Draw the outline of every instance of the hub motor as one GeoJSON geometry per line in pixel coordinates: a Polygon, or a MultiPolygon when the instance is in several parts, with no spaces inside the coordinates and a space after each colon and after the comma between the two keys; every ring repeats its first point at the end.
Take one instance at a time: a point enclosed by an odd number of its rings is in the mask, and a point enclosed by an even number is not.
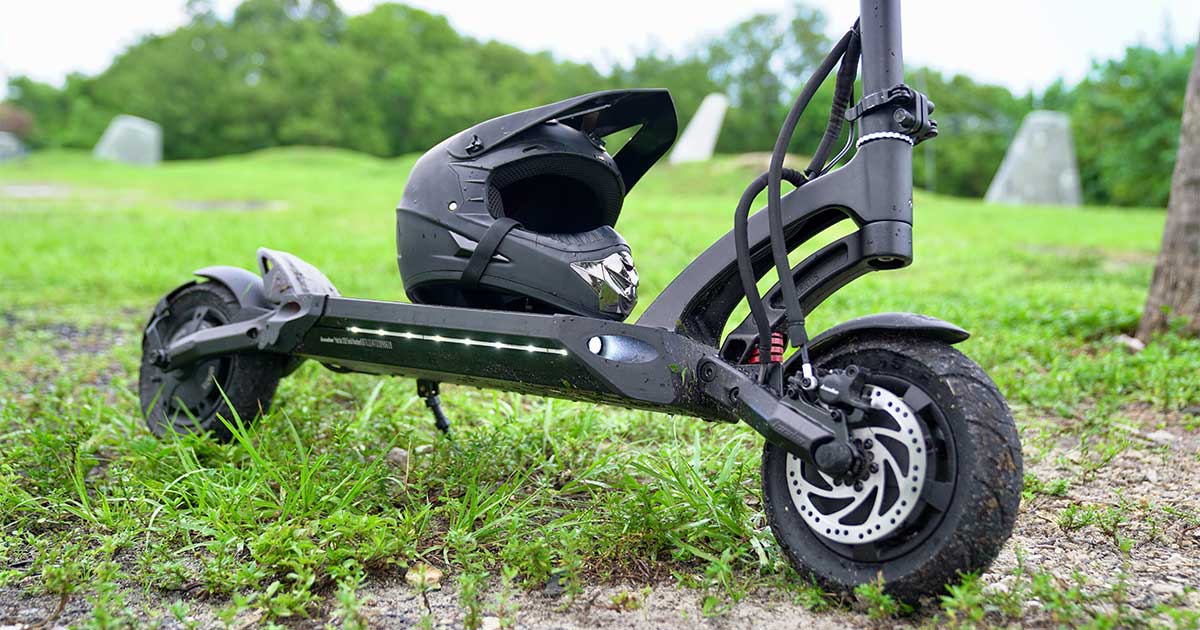
{"type": "Polygon", "coordinates": [[[231,425],[251,422],[260,414],[268,411],[277,384],[289,359],[284,355],[267,353],[238,353],[215,357],[173,369],[166,368],[166,349],[173,343],[191,334],[219,327],[244,319],[237,297],[230,289],[218,281],[189,284],[171,293],[159,306],[145,329],[142,342],[143,355],[139,381],[139,397],[150,428],[157,436],[168,436],[178,433],[211,432],[223,441],[232,440],[231,425]]]}

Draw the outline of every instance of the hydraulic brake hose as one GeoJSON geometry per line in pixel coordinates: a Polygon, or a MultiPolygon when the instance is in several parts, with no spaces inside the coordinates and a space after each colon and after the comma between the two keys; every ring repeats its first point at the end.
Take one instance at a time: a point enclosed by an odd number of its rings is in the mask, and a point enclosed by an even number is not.
{"type": "MultiPolygon", "coordinates": [[[[749,249],[748,224],[749,210],[755,199],[767,186],[767,174],[763,173],[754,180],[743,193],[736,208],[734,224],[734,238],[739,276],[758,334],[758,342],[760,366],[758,379],[760,383],[765,382],[771,356],[771,327],[762,298],[758,290],[749,249]]],[[[805,182],[805,176],[798,171],[788,168],[782,168],[782,178],[798,188],[805,182]]]]}
{"type": "Polygon", "coordinates": [[[858,31],[859,27],[857,21],[851,31],[852,36],[837,73],[834,96],[825,132],[805,173],[809,179],[819,176],[825,169],[826,161],[831,150],[841,133],[845,120],[845,111],[849,107],[854,91],[854,84],[857,74],[861,49],[861,39],[858,31]]]}
{"type": "MultiPolygon", "coordinates": [[[[795,284],[791,281],[786,240],[782,221],[781,192],[783,161],[800,117],[812,99],[820,85],[830,73],[837,62],[845,54],[854,35],[854,30],[849,30],[838,42],[807,81],[789,112],[775,144],[768,172],[768,214],[772,254],[787,313],[788,336],[793,346],[801,348],[802,352],[806,349],[808,340],[804,324],[804,317],[795,284]]],[[[808,363],[806,355],[803,360],[808,363]]]]}
{"type": "MultiPolygon", "coordinates": [[[[859,25],[858,20],[833,48],[808,80],[790,111],[777,139],[768,172],[755,179],[744,191],[735,213],[734,238],[739,276],[757,332],[760,361],[759,382],[765,381],[770,362],[772,330],[765,306],[757,287],[748,238],[748,218],[750,205],[765,186],[768,190],[768,212],[771,251],[787,309],[788,335],[794,346],[799,346],[806,380],[811,381],[811,369],[807,348],[808,338],[795,286],[790,280],[790,268],[787,261],[786,239],[782,228],[781,181],[785,179],[797,187],[824,173],[829,152],[839,136],[844,124],[844,113],[853,95],[861,48],[859,25]],[[828,76],[840,58],[841,64],[838,71],[834,96],[826,129],[806,173],[783,167],[782,162],[798,121],[820,85],[828,76]]],[[[843,149],[833,161],[840,159],[847,149],[843,149]]]]}

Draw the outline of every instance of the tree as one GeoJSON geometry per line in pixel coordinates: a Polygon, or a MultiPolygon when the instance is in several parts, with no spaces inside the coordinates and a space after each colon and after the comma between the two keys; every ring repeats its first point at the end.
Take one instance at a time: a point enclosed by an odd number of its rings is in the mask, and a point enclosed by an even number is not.
{"type": "MultiPolygon", "coordinates": [[[[1166,203],[1172,162],[1176,155],[1183,101],[1180,97],[1186,86],[1195,50],[1168,46],[1161,50],[1143,46],[1134,46],[1127,49],[1121,58],[1095,64],[1086,79],[1076,86],[1069,98],[1074,102],[1070,111],[1083,191],[1087,203],[1163,207],[1166,203]]],[[[1047,94],[1061,103],[1063,94],[1047,94]]]]}
{"type": "MultiPolygon", "coordinates": [[[[830,42],[824,34],[824,16],[818,11],[797,3],[790,16],[768,13],[754,15],[730,28],[726,33],[708,42],[701,56],[702,63],[708,67],[712,80],[722,88],[730,99],[732,106],[725,119],[717,148],[720,152],[768,151],[774,144],[779,126],[785,116],[793,96],[827,52],[830,42]]],[[[827,81],[827,94],[819,94],[797,128],[793,147],[800,151],[811,151],[824,129],[828,111],[817,105],[828,103],[832,95],[833,78],[827,81]]]]}
{"type": "Polygon", "coordinates": [[[27,111],[14,105],[0,103],[0,133],[9,133],[14,135],[23,140],[26,140],[32,132],[34,124],[34,117],[27,111]]]}
{"type": "Polygon", "coordinates": [[[1177,154],[1168,203],[1168,212],[1164,235],[1139,329],[1139,337],[1145,342],[1153,333],[1167,328],[1172,320],[1180,319],[1188,333],[1200,335],[1200,54],[1196,54],[1188,81],[1177,154]]]}
{"type": "Polygon", "coordinates": [[[1030,98],[1017,98],[1005,87],[979,83],[965,76],[956,74],[949,76],[928,68],[915,67],[906,70],[906,82],[930,96],[936,106],[934,117],[939,125],[939,135],[935,140],[918,148],[914,153],[914,183],[939,193],[961,196],[982,197],[996,173],[1021,121],[1031,108],[1030,98]]]}
{"type": "MultiPolygon", "coordinates": [[[[127,112],[162,124],[166,159],[197,159],[293,144],[335,146],[386,156],[418,152],[481,120],[575,95],[608,88],[667,87],[673,94],[681,125],[687,125],[705,95],[723,91],[733,101],[716,148],[725,154],[769,150],[794,96],[831,46],[823,14],[799,1],[784,12],[755,15],[675,56],[651,49],[603,74],[590,65],[569,62],[502,43],[476,40],[459,34],[444,17],[400,4],[382,2],[366,13],[347,17],[333,0],[243,0],[229,18],[215,12],[216,0],[181,0],[191,20],[174,31],[142,38],[97,76],[71,75],[62,89],[17,76],[8,83],[12,104],[29,112],[35,122],[26,143],[33,147],[92,148],[114,115],[127,112]]],[[[1028,103],[1003,89],[927,72],[917,86],[938,102],[938,118],[946,139],[921,152],[916,161],[917,181],[925,181],[923,155],[937,151],[937,192],[982,195],[1028,103]]],[[[834,84],[832,77],[823,84],[797,128],[790,150],[801,155],[813,150],[824,131],[834,84]]]]}

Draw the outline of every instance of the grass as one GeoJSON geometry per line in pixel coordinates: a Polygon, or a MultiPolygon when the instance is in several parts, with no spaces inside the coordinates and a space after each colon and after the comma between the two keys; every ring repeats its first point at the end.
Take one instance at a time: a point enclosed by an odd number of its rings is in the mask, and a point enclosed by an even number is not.
{"type": "MultiPolygon", "coordinates": [[[[398,300],[404,295],[395,265],[393,213],[412,159],[386,161],[333,150],[288,149],[144,169],[95,162],[81,153],[42,153],[0,168],[0,185],[46,183],[50,196],[0,199],[0,317],[0,514],[0,586],[90,601],[92,626],[194,617],[186,599],[149,611],[137,611],[132,592],[155,598],[203,594],[229,624],[252,613],[269,622],[323,615],[350,627],[365,624],[359,590],[375,575],[400,575],[419,563],[443,568],[456,584],[467,620],[495,614],[510,624],[514,615],[506,594],[558,581],[570,598],[595,581],[654,582],[668,578],[696,588],[707,613],[718,614],[756,587],[778,588],[815,611],[847,605],[796,578],[764,524],[758,488],[760,440],[748,428],[466,388],[446,388],[443,397],[457,434],[441,440],[409,380],[339,375],[308,364],[281,385],[273,412],[260,420],[229,418],[236,442],[225,448],[197,438],[159,442],[143,427],[134,392],[140,328],[158,296],[210,263],[252,266],[254,248],[264,245],[298,254],[323,270],[345,295],[398,300]],[[256,212],[182,210],[178,201],[269,200],[287,209],[256,212]],[[399,447],[408,460],[386,456],[399,447]]],[[[917,195],[916,262],[911,268],[863,278],[816,311],[813,330],[853,316],[889,309],[934,313],[978,333],[960,347],[986,368],[1015,407],[1029,458],[1070,443],[1080,454],[1068,478],[1027,478],[1026,505],[1060,498],[1130,448],[1129,428],[1144,408],[1175,415],[1200,403],[1200,341],[1167,334],[1138,354],[1129,354],[1115,339],[1136,325],[1163,223],[1162,211],[999,207],[966,200],[917,195]]],[[[750,174],[727,159],[708,164],[657,169],[630,196],[619,229],[633,246],[643,284],[641,310],[693,256],[730,227],[733,204],[750,174]]],[[[1121,624],[1165,619],[1196,624],[1195,612],[1181,607],[1140,611],[1121,604],[1120,592],[1058,583],[1049,574],[1022,569],[1007,593],[990,592],[971,576],[950,588],[928,622],[967,625],[1022,618],[1022,601],[1036,599],[1063,624],[1121,624]]],[[[1118,545],[1133,545],[1123,528],[1128,518],[1197,518],[1152,506],[1138,511],[1077,504],[1049,516],[1066,532],[1098,527],[1118,545]]],[[[902,606],[868,584],[850,604],[876,618],[903,614],[902,606]]],[[[643,597],[633,590],[610,605],[636,609],[643,597]]]]}

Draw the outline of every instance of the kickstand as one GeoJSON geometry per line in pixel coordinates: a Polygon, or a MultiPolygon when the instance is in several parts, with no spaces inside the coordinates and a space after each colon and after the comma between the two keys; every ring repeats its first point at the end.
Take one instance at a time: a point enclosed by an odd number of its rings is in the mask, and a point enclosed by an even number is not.
{"type": "Polygon", "coordinates": [[[417,391],[418,395],[424,398],[426,406],[430,409],[434,417],[436,427],[443,433],[449,434],[450,424],[441,406],[439,394],[439,384],[435,381],[424,379],[417,379],[417,391]]]}

